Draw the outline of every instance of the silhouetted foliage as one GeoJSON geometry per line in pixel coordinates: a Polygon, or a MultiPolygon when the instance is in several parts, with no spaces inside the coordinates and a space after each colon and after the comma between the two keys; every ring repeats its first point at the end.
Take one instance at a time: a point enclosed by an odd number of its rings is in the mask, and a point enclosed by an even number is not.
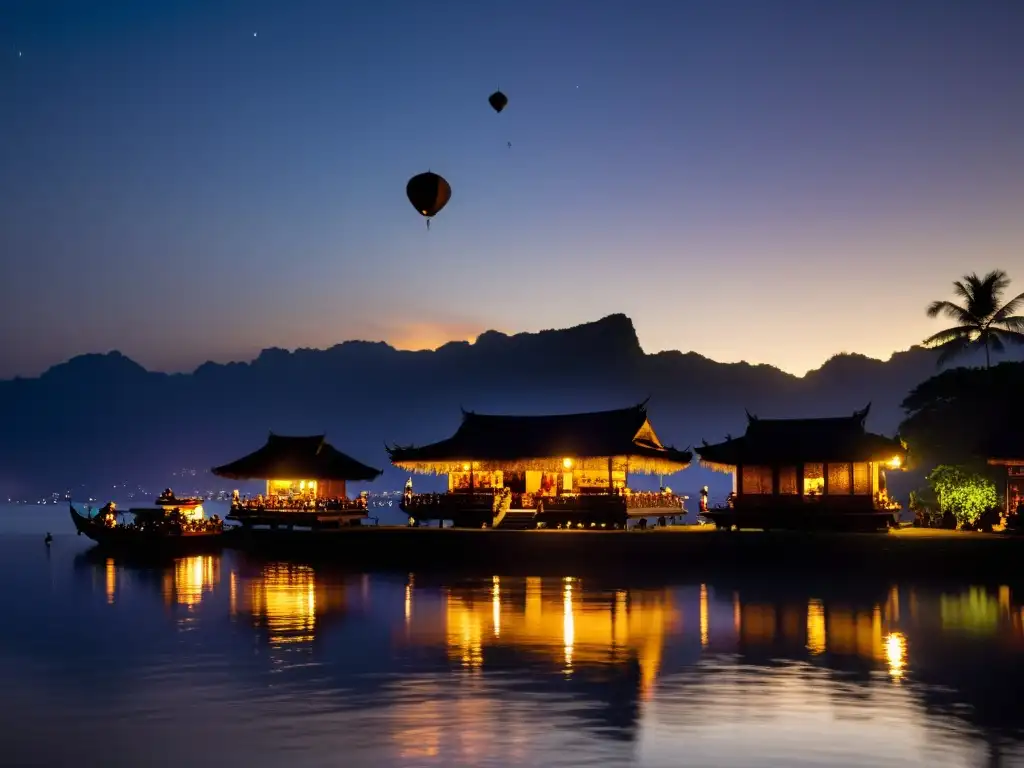
{"type": "Polygon", "coordinates": [[[902,407],[907,414],[899,429],[901,437],[908,443],[913,467],[933,467],[939,464],[962,464],[985,458],[994,450],[993,444],[1002,434],[1024,431],[1024,413],[1017,401],[1024,390],[1024,363],[1001,363],[990,370],[978,368],[954,368],[932,377],[915,387],[903,401],[902,407]]]}
{"type": "Polygon", "coordinates": [[[1007,344],[1024,344],[1024,317],[1013,314],[1024,305],[1024,292],[1001,304],[1003,294],[1010,284],[1008,275],[1003,270],[993,270],[982,278],[974,272],[954,282],[954,294],[963,300],[962,305],[942,299],[932,302],[927,309],[928,316],[934,318],[941,314],[954,321],[956,325],[934,334],[923,342],[927,347],[938,347],[941,351],[936,363],[939,367],[973,348],[984,348],[986,368],[991,368],[991,351],[1003,352],[1007,344]]]}
{"type": "MultiPolygon", "coordinates": [[[[98,495],[111,496],[113,484],[128,481],[193,490],[221,487],[205,470],[240,456],[265,441],[268,430],[291,435],[323,434],[340,450],[386,472],[371,488],[400,488],[409,475],[390,467],[383,443],[427,444],[455,431],[460,421],[460,406],[481,412],[516,414],[562,413],[620,408],[648,397],[660,438],[679,447],[745,430],[745,408],[766,418],[801,418],[844,415],[872,400],[867,428],[892,435],[903,415],[899,403],[913,386],[933,373],[937,351],[916,347],[884,361],[844,354],[800,378],[768,365],[714,362],[694,352],[644,353],[630,318],[619,314],[573,328],[510,335],[490,330],[473,342],[451,342],[434,351],[401,351],[379,342],[348,341],[327,349],[266,349],[251,363],[203,364],[190,374],[151,373],[119,353],[80,356],[35,378],[0,382],[0,494],[10,496],[89,485],[98,495]]],[[[710,484],[712,495],[724,497],[730,487],[729,476],[693,466],[671,484],[686,491],[710,484]]],[[[417,487],[442,489],[444,480],[424,477],[417,487]]]]}

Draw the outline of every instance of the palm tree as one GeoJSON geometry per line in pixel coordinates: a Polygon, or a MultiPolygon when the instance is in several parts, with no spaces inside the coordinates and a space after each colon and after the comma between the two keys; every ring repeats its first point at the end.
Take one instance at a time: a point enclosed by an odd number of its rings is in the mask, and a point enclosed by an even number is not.
{"type": "Polygon", "coordinates": [[[939,347],[942,351],[936,363],[941,366],[958,355],[983,346],[985,351],[986,369],[990,368],[990,351],[1003,352],[1007,343],[1024,344],[1024,316],[1013,314],[1024,307],[1024,292],[1001,305],[1003,293],[1011,284],[1007,274],[1001,270],[993,270],[981,278],[974,272],[954,282],[954,294],[963,300],[962,305],[949,301],[934,301],[927,307],[927,315],[932,318],[943,315],[954,321],[956,325],[932,335],[922,343],[928,347],[939,347]]]}

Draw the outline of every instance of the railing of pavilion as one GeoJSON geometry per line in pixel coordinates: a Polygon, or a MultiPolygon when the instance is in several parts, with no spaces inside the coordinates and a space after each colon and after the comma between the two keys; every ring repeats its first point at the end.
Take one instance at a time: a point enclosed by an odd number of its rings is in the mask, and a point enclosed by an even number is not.
{"type": "MultiPolygon", "coordinates": [[[[560,496],[547,496],[529,493],[513,493],[511,507],[518,509],[542,509],[551,511],[582,510],[597,510],[617,507],[629,510],[647,508],[656,509],[677,508],[683,510],[685,497],[670,493],[650,492],[633,492],[628,494],[564,494],[560,496]]],[[[447,509],[493,508],[495,492],[489,490],[485,492],[467,493],[428,493],[407,495],[404,500],[404,510],[410,512],[418,509],[427,510],[434,507],[443,507],[447,509]]]]}

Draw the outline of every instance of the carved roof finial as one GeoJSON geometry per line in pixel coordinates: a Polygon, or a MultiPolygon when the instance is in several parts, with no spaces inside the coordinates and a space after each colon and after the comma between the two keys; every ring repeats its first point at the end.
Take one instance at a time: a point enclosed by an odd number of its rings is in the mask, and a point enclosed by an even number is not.
{"type": "Polygon", "coordinates": [[[870,411],[872,404],[870,400],[863,409],[854,412],[853,416],[863,425],[870,411]]]}

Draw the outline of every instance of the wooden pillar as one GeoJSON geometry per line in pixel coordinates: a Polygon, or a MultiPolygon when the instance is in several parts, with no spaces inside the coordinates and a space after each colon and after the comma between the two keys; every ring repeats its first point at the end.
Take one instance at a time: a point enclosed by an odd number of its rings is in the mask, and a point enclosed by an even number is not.
{"type": "Polygon", "coordinates": [[[735,473],[736,471],[736,495],[739,496],[744,493],[743,484],[743,474],[742,472],[743,468],[742,464],[736,466],[735,473]]]}
{"type": "Polygon", "coordinates": [[[608,461],[608,491],[609,495],[614,495],[613,465],[613,457],[609,456],[608,461]]]}
{"type": "Polygon", "coordinates": [[[1009,464],[1006,468],[1006,480],[1004,497],[1006,509],[1006,514],[1008,515],[1016,511],[1016,509],[1011,507],[1012,502],[1011,499],[1011,489],[1013,477],[1011,473],[1012,470],[1009,464]]]}
{"type": "Polygon", "coordinates": [[[780,467],[777,465],[772,465],[772,485],[773,489],[772,496],[778,496],[780,491],[779,487],[780,473],[780,467]]]}
{"type": "Polygon", "coordinates": [[[472,461],[469,463],[470,469],[469,473],[470,475],[470,488],[469,490],[471,497],[475,492],[474,464],[472,461]]]}
{"type": "Polygon", "coordinates": [[[803,497],[805,492],[804,477],[805,468],[803,463],[797,463],[796,468],[797,476],[796,480],[797,486],[797,496],[803,497]]]}
{"type": "Polygon", "coordinates": [[[829,493],[829,480],[828,463],[822,463],[823,471],[823,483],[822,496],[827,496],[829,493]]]}

